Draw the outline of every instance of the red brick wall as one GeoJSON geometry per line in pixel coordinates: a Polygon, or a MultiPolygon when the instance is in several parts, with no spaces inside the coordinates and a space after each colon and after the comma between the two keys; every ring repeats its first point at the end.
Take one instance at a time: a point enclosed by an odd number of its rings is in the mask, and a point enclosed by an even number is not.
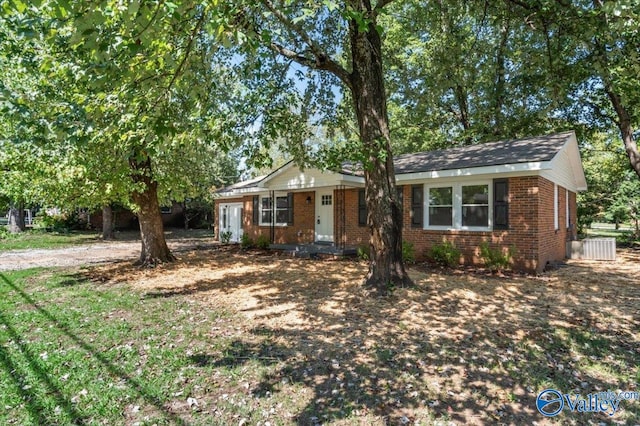
{"type": "MultiPolygon", "coordinates": [[[[445,240],[453,243],[462,252],[461,263],[470,264],[481,264],[479,245],[486,240],[492,248],[499,248],[506,252],[510,247],[515,249],[513,260],[515,269],[539,273],[548,262],[562,260],[565,255],[565,243],[571,233],[567,231],[565,203],[566,190],[559,186],[558,199],[559,231],[554,230],[553,183],[539,176],[509,178],[509,229],[482,232],[457,230],[446,231],[411,228],[411,185],[403,185],[403,239],[413,243],[417,260],[424,260],[432,246],[445,240]]],[[[370,232],[368,226],[358,226],[358,188],[334,189],[334,228],[335,242],[353,246],[369,245],[370,232]],[[344,204],[344,215],[340,212],[344,204]]],[[[294,226],[275,227],[275,243],[309,243],[314,241],[315,220],[315,191],[294,193],[294,226]],[[308,196],[311,200],[310,204],[306,202],[308,196]]],[[[254,240],[261,234],[270,237],[270,227],[252,225],[253,204],[251,195],[236,199],[226,200],[220,202],[244,202],[243,230],[254,240]]],[[[572,224],[576,224],[576,194],[569,191],[570,219],[572,224]]],[[[218,233],[216,220],[216,239],[218,233]]]]}
{"type": "MultiPolygon", "coordinates": [[[[309,191],[307,192],[298,192],[294,193],[294,221],[292,226],[275,226],[274,231],[275,237],[274,242],[279,244],[286,243],[310,243],[314,241],[315,233],[315,226],[314,222],[315,214],[315,191],[309,191]],[[305,200],[310,196],[310,204],[305,200]]],[[[243,214],[242,220],[244,233],[249,235],[249,237],[255,241],[261,234],[271,239],[271,227],[267,226],[253,225],[253,196],[245,196],[241,198],[227,199],[217,201],[216,206],[214,210],[215,238],[219,240],[218,221],[219,209],[217,206],[224,203],[234,203],[243,202],[243,214]]]]}
{"type": "Polygon", "coordinates": [[[554,216],[555,212],[553,204],[554,202],[554,184],[550,181],[541,177],[540,179],[539,216],[539,236],[540,242],[539,265],[539,270],[543,269],[547,264],[564,259],[566,252],[566,242],[574,238],[574,234],[576,219],[576,198],[575,193],[569,191],[569,200],[570,220],[571,224],[568,224],[566,218],[566,202],[567,192],[564,187],[558,185],[558,206],[557,210],[558,220],[558,229],[555,228],[554,216]]]}
{"type": "MultiPolygon", "coordinates": [[[[509,230],[475,231],[451,230],[452,231],[427,230],[411,227],[411,185],[403,185],[403,240],[413,243],[417,260],[422,260],[426,258],[431,247],[446,240],[453,243],[462,252],[461,263],[470,264],[481,264],[479,245],[484,241],[488,242],[492,248],[499,248],[506,252],[510,247],[515,249],[513,260],[515,269],[535,272],[543,269],[547,261],[560,260],[564,258],[565,252],[566,229],[564,188],[559,189],[560,221],[560,228],[565,230],[556,234],[555,230],[545,231],[549,219],[553,228],[553,184],[545,179],[535,176],[509,178],[509,230]]],[[[354,245],[368,244],[368,227],[357,227],[357,189],[347,189],[346,194],[346,234],[347,244],[354,245]]],[[[571,219],[575,224],[575,194],[570,192],[571,219]]]]}

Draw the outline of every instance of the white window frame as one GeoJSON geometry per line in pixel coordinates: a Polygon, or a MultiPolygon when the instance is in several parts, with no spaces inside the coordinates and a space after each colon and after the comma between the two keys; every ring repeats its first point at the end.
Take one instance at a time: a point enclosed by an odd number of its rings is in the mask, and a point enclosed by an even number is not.
{"type": "Polygon", "coordinates": [[[425,185],[424,189],[423,200],[423,219],[424,229],[439,230],[446,230],[455,229],[456,225],[456,194],[455,185],[451,183],[444,183],[439,184],[429,185],[425,185]],[[431,225],[429,221],[429,211],[430,207],[429,198],[429,193],[431,189],[440,189],[443,188],[452,188],[452,226],[438,225],[431,225]]]}
{"type": "MultiPolygon", "coordinates": [[[[276,192],[273,196],[271,203],[271,213],[274,221],[277,217],[277,198],[288,198],[288,193],[276,192]]],[[[270,193],[265,195],[260,195],[259,200],[259,226],[270,226],[273,224],[271,222],[263,222],[263,199],[267,199],[272,198],[270,193]]],[[[289,224],[287,221],[283,222],[277,222],[272,225],[276,226],[285,227],[289,224]]],[[[282,208],[278,210],[283,210],[282,208]]]]}
{"type": "Polygon", "coordinates": [[[559,230],[559,198],[558,185],[554,183],[554,230],[559,230]]]}
{"type": "Polygon", "coordinates": [[[423,220],[424,225],[423,229],[428,230],[459,230],[485,232],[493,230],[493,199],[494,197],[492,180],[474,180],[472,181],[462,181],[456,182],[446,181],[425,185],[424,187],[423,220]],[[462,186],[477,186],[485,185],[488,187],[488,226],[484,227],[478,227],[462,226],[462,186]],[[442,188],[444,187],[451,187],[453,196],[452,222],[453,226],[431,226],[429,223],[429,189],[436,188],[442,188]]]}

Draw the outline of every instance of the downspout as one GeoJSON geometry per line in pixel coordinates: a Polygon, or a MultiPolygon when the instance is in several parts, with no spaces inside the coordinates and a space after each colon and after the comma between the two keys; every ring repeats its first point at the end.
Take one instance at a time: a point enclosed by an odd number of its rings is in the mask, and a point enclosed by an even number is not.
{"type": "Polygon", "coordinates": [[[275,191],[271,190],[273,191],[270,191],[271,205],[272,214],[271,215],[270,234],[271,244],[275,244],[275,230],[276,210],[276,206],[275,191]]]}

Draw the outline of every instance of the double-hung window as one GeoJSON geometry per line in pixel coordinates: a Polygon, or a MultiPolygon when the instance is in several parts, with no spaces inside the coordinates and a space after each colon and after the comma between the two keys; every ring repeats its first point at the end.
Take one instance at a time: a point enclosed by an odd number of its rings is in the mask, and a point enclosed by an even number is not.
{"type": "Polygon", "coordinates": [[[428,210],[429,214],[428,221],[429,226],[440,226],[451,227],[453,224],[453,188],[449,186],[450,187],[437,187],[428,189],[428,200],[429,206],[428,210]]]}
{"type": "Polygon", "coordinates": [[[489,185],[469,185],[467,186],[461,186],[462,204],[462,227],[489,227],[489,185]]]}
{"type": "Polygon", "coordinates": [[[425,192],[426,197],[425,204],[426,209],[425,220],[425,229],[454,229],[489,230],[493,224],[491,219],[492,209],[492,195],[493,187],[489,182],[483,183],[460,183],[442,184],[426,187],[425,192]]]}
{"type": "Polygon", "coordinates": [[[275,197],[267,196],[260,196],[258,205],[259,207],[260,226],[266,226],[274,225],[281,226],[293,225],[293,196],[292,192],[287,194],[275,194],[275,197]]]}

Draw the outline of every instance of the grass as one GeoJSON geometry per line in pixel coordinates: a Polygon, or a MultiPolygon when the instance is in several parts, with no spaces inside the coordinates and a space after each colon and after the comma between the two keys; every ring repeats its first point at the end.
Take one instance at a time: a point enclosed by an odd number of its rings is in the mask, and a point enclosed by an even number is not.
{"type": "Polygon", "coordinates": [[[95,232],[79,231],[73,231],[66,233],[49,232],[42,230],[29,230],[24,232],[16,234],[0,233],[0,250],[33,249],[58,248],[84,244],[99,241],[99,234],[95,232]]]}
{"type": "MultiPolygon", "coordinates": [[[[546,424],[535,408],[536,394],[546,388],[585,393],[603,390],[638,390],[640,333],[637,321],[640,284],[636,255],[616,265],[583,261],[540,278],[512,276],[504,277],[411,270],[418,287],[398,290],[390,299],[363,298],[358,285],[367,265],[344,261],[309,261],[224,249],[186,253],[179,262],[144,271],[123,263],[76,270],[32,270],[0,274],[0,408],[0,424],[267,424],[428,424],[546,424]]],[[[610,423],[605,415],[562,413],[552,423],[575,425],[610,423]]],[[[613,420],[623,425],[640,422],[640,401],[625,401],[613,420]]]]}
{"type": "MultiPolygon", "coordinates": [[[[35,249],[41,249],[60,248],[97,242],[101,242],[100,234],[94,231],[51,232],[43,230],[28,230],[22,233],[14,234],[0,232],[0,250],[35,249]]],[[[168,240],[175,239],[201,239],[212,238],[212,232],[209,230],[187,230],[170,228],[165,231],[165,235],[168,240]]],[[[116,233],[116,239],[120,241],[127,241],[139,239],[139,231],[124,231],[116,233]]]]}

